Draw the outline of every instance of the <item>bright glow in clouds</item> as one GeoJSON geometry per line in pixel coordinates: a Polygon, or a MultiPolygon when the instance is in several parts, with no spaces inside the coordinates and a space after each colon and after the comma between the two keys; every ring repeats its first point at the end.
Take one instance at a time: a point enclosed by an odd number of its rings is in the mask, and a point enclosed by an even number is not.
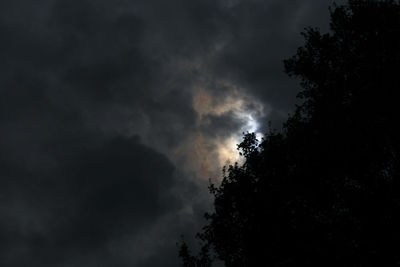
{"type": "Polygon", "coordinates": [[[247,96],[245,96],[239,88],[225,82],[223,85],[228,94],[223,96],[215,95],[204,89],[198,88],[193,100],[194,108],[198,114],[197,126],[198,130],[192,144],[194,149],[195,160],[199,161],[201,177],[207,179],[219,173],[222,166],[240,161],[239,153],[236,145],[242,141],[243,133],[252,132],[256,133],[257,139],[261,141],[262,135],[259,131],[259,124],[256,118],[264,115],[263,110],[263,106],[247,96]],[[210,116],[217,117],[221,117],[225,115],[229,115],[223,118],[227,120],[227,125],[238,125],[240,126],[231,133],[232,129],[216,129],[215,134],[207,134],[201,130],[210,126],[210,116]]]}
{"type": "Polygon", "coordinates": [[[256,135],[257,140],[259,141],[263,138],[263,134],[261,132],[257,132],[259,131],[259,123],[255,120],[251,114],[247,113],[241,113],[239,116],[245,117],[243,118],[248,120],[246,125],[242,127],[242,132],[246,132],[255,133],[256,135]]]}
{"type": "Polygon", "coordinates": [[[231,164],[235,162],[240,161],[239,152],[237,149],[237,145],[242,141],[243,133],[255,133],[258,140],[261,141],[263,134],[260,132],[258,132],[259,128],[259,124],[254,118],[250,111],[246,110],[240,110],[235,113],[236,117],[244,123],[240,129],[240,131],[235,133],[231,133],[230,137],[225,140],[219,140],[218,151],[219,157],[219,161],[221,165],[231,164]]]}

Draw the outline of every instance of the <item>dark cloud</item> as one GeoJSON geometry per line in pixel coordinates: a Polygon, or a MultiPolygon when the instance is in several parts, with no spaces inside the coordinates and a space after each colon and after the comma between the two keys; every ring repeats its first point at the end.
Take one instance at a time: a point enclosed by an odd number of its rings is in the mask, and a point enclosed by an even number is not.
{"type": "Polygon", "coordinates": [[[213,175],[208,171],[218,165],[216,142],[247,129],[248,119],[282,121],[294,103],[298,85],[284,75],[282,60],[290,56],[301,43],[300,30],[314,24],[326,29],[329,1],[227,0],[117,1],[71,0],[41,1],[8,0],[0,2],[0,192],[0,266],[177,266],[175,243],[181,233],[189,235],[202,223],[201,215],[209,205],[206,180],[199,180],[200,172],[213,175]]]}
{"type": "Polygon", "coordinates": [[[1,230],[3,251],[1,259],[3,265],[19,262],[22,267],[30,262],[38,264],[61,264],[64,256],[70,253],[80,253],[89,249],[104,249],[112,239],[132,235],[147,228],[149,224],[160,218],[167,212],[178,209],[180,204],[170,191],[174,184],[173,173],[174,167],[166,158],[153,150],[140,144],[134,139],[119,139],[87,141],[83,144],[70,142],[69,148],[62,151],[68,155],[58,155],[54,153],[52,158],[56,160],[57,168],[31,169],[17,163],[8,163],[2,158],[1,202],[2,220],[1,230]],[[22,250],[14,256],[9,254],[10,250],[22,250]],[[53,251],[49,256],[48,250],[53,251]]]}
{"type": "Polygon", "coordinates": [[[210,136],[215,137],[221,136],[224,137],[229,137],[231,133],[239,131],[243,124],[244,123],[235,118],[235,114],[231,111],[230,111],[221,115],[209,114],[203,117],[204,123],[200,126],[200,130],[210,136]]]}

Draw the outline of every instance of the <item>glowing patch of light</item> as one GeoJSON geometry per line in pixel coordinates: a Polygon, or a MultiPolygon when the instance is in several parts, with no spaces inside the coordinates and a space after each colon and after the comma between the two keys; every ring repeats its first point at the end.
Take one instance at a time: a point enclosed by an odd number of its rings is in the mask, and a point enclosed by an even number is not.
{"type": "Polygon", "coordinates": [[[239,155],[237,150],[238,138],[235,136],[233,136],[229,138],[224,140],[219,140],[217,144],[218,155],[218,159],[221,166],[232,164],[237,161],[239,161],[239,155]]]}
{"type": "Polygon", "coordinates": [[[255,133],[257,141],[262,142],[263,134],[257,130],[259,130],[259,124],[258,122],[251,113],[241,110],[236,113],[238,118],[242,120],[244,124],[241,128],[241,132],[233,135],[229,138],[223,141],[219,139],[219,145],[217,146],[219,157],[219,161],[221,165],[231,164],[235,162],[239,162],[243,159],[241,159],[237,150],[237,145],[241,142],[243,137],[242,133],[255,133]]]}
{"type": "Polygon", "coordinates": [[[198,169],[199,177],[207,179],[214,174],[218,173],[221,167],[238,162],[242,162],[243,158],[238,154],[237,145],[243,141],[243,133],[255,133],[257,140],[261,142],[263,135],[259,131],[260,126],[257,118],[264,115],[264,107],[249,97],[243,95],[242,90],[235,89],[234,85],[228,83],[224,83],[222,88],[230,88],[229,94],[222,97],[214,95],[209,91],[200,87],[197,89],[193,99],[193,106],[198,115],[196,123],[197,130],[194,134],[195,138],[187,143],[186,151],[190,151],[190,146],[193,150],[191,164],[200,163],[200,169],[195,166],[189,168],[193,171],[198,169]],[[221,116],[229,113],[234,116],[233,120],[240,123],[238,131],[227,135],[215,136],[211,138],[204,135],[200,129],[209,124],[209,115],[216,116],[221,116]]]}
{"type": "Polygon", "coordinates": [[[250,114],[243,114],[242,117],[244,119],[247,121],[247,124],[241,128],[244,133],[248,132],[251,133],[255,133],[256,137],[259,142],[262,140],[263,136],[263,134],[257,130],[259,130],[259,124],[254,117],[250,114]]]}

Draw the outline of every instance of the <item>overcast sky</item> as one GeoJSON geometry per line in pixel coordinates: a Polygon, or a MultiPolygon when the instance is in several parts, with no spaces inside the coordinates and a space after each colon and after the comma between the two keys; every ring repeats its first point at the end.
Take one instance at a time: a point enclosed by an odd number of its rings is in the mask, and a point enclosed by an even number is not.
{"type": "Polygon", "coordinates": [[[327,31],[330,0],[108,0],[1,0],[0,8],[0,266],[150,266],[178,266],[176,243],[182,233],[190,240],[204,222],[201,215],[211,208],[207,187],[209,178],[218,183],[221,165],[237,160],[235,146],[244,131],[264,132],[270,120],[277,129],[293,109],[299,87],[298,82],[284,75],[282,60],[294,54],[303,41],[300,33],[305,27],[315,26],[327,31]]]}

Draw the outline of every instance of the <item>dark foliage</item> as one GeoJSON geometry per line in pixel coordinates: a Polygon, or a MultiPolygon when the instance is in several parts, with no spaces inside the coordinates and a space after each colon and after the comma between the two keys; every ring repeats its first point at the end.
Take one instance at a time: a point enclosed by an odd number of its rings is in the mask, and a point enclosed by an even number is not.
{"type": "MultiPolygon", "coordinates": [[[[301,79],[303,90],[299,95],[303,102],[285,124],[282,132],[270,131],[259,144],[255,139],[255,134],[247,134],[239,147],[245,158],[244,164],[231,166],[226,170],[221,186],[210,185],[210,191],[215,196],[214,212],[206,215],[208,222],[199,236],[205,246],[212,247],[217,258],[223,261],[227,267],[236,266],[396,266],[400,264],[400,202],[399,157],[400,134],[398,124],[399,106],[397,94],[400,89],[400,7],[399,1],[351,1],[346,5],[333,7],[331,11],[331,33],[322,34],[316,29],[311,28],[304,31],[305,43],[291,59],[285,61],[286,72],[290,75],[301,79]]],[[[182,259],[196,258],[187,253],[182,259]]],[[[191,264],[183,266],[212,266],[191,264]]]]}

